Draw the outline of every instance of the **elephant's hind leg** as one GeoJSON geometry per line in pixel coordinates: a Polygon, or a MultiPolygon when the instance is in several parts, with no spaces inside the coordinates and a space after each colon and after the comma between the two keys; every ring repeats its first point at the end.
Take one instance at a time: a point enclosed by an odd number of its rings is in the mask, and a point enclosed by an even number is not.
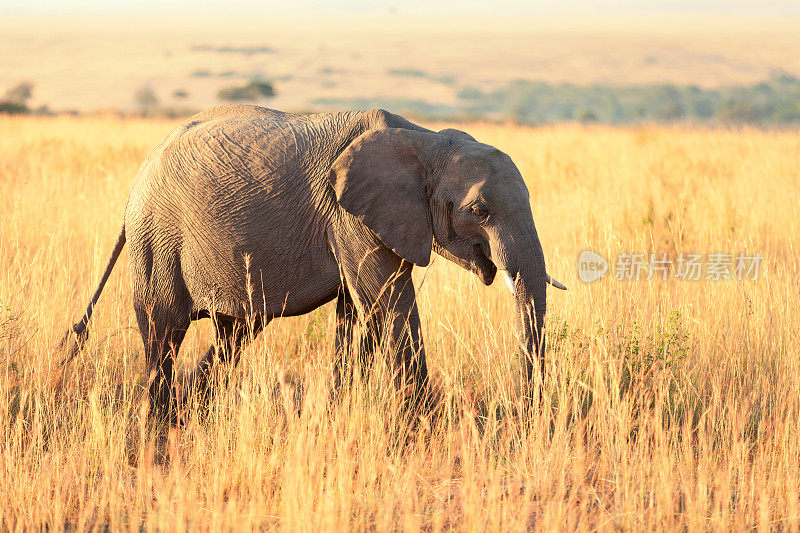
{"type": "Polygon", "coordinates": [[[149,387],[150,415],[160,419],[176,420],[176,396],[174,388],[174,362],[189,325],[188,313],[184,316],[174,312],[136,306],[135,310],[145,349],[145,358],[147,367],[149,387]]]}
{"type": "MultiPolygon", "coordinates": [[[[193,393],[197,395],[198,404],[202,407],[206,407],[213,393],[213,377],[218,362],[228,365],[228,370],[232,370],[238,362],[242,349],[247,342],[257,336],[269,320],[258,316],[250,320],[246,320],[228,317],[211,316],[214,323],[216,341],[199,361],[190,381],[190,386],[193,393]]],[[[227,371],[223,379],[227,383],[227,371]]]]}

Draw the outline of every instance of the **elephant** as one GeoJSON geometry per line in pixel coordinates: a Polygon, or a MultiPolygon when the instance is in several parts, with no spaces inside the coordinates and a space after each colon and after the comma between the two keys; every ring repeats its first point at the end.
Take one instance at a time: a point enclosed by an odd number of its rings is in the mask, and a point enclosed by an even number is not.
{"type": "Polygon", "coordinates": [[[228,105],[209,109],[186,120],[161,142],[141,165],[127,200],[122,228],[101,280],[81,320],[67,334],[73,354],[84,345],[92,312],[124,246],[128,244],[134,310],[144,345],[149,381],[150,411],[173,413],[175,400],[173,363],[191,321],[212,317],[217,339],[196,365],[193,382],[204,399],[212,392],[211,373],[218,361],[235,365],[244,344],[275,318],[302,315],[336,298],[336,359],[333,376],[338,384],[354,363],[350,351],[355,323],[360,320],[362,335],[359,357],[364,362],[379,344],[385,347],[396,384],[411,397],[421,397],[428,385],[428,374],[412,275],[413,266],[428,266],[432,251],[474,273],[487,286],[501,268],[515,296],[516,322],[526,384],[533,380],[536,357],[543,362],[546,283],[565,289],[547,274],[544,255],[533,220],[527,188],[511,157],[459,130],[431,131],[385,110],[299,115],[248,105],[228,105]]]}

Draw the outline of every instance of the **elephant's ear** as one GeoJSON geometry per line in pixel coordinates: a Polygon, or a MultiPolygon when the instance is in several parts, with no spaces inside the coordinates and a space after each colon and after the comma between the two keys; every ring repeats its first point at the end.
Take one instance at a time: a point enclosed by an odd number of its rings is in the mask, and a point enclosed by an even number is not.
{"type": "Polygon", "coordinates": [[[329,178],[340,206],[359,220],[378,236],[380,240],[401,257],[419,266],[425,266],[429,263],[433,236],[426,183],[430,171],[428,165],[430,152],[436,145],[447,144],[447,138],[440,135],[395,128],[367,131],[358,137],[340,154],[331,167],[329,178]]]}

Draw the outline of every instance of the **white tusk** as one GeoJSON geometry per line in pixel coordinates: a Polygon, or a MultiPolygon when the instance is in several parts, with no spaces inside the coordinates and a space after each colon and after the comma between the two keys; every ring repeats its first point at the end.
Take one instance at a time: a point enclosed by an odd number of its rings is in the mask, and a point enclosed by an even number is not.
{"type": "Polygon", "coordinates": [[[567,287],[562,284],[548,275],[547,276],[546,281],[553,286],[561,290],[567,290],[567,287]]]}
{"type": "Polygon", "coordinates": [[[503,271],[504,277],[506,284],[506,285],[511,293],[514,294],[515,292],[515,284],[508,271],[504,270],[503,271]]]}
{"type": "MultiPolygon", "coordinates": [[[[515,282],[511,277],[508,271],[503,270],[504,278],[507,286],[509,290],[512,294],[515,293],[515,282]]],[[[567,287],[558,281],[553,278],[549,275],[546,275],[546,282],[556,288],[563,290],[567,290],[567,287]]]]}

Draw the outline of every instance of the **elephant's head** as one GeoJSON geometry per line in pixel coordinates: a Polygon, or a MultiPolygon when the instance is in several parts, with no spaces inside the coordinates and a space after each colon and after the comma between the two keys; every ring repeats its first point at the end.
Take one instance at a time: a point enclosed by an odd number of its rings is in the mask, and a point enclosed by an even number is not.
{"type": "Polygon", "coordinates": [[[544,343],[543,322],[546,309],[546,286],[548,282],[563,288],[547,275],[543,252],[532,217],[528,190],[519,171],[508,155],[490,146],[477,142],[466,133],[454,129],[433,133],[397,128],[387,128],[366,132],[352,142],[334,163],[330,176],[339,204],[347,211],[358,218],[398,255],[419,266],[427,266],[432,250],[476,274],[486,286],[493,282],[498,269],[502,269],[516,298],[517,332],[527,355],[525,369],[528,380],[533,376],[533,354],[542,354],[544,343]]]}

